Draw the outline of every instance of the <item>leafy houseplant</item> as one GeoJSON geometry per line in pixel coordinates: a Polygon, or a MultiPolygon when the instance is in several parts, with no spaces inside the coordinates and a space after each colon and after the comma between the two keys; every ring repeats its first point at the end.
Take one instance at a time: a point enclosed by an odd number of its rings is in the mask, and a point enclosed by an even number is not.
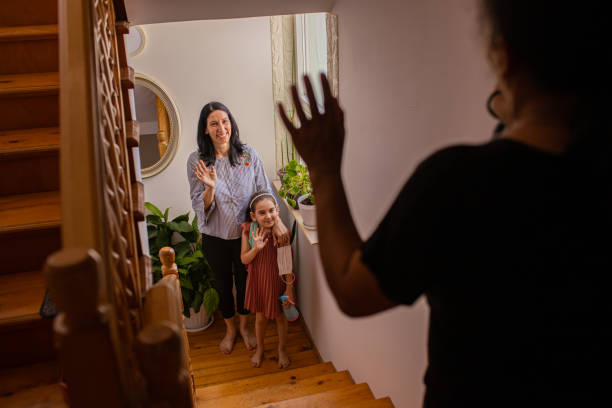
{"type": "Polygon", "coordinates": [[[197,313],[203,305],[209,317],[218,308],[219,296],[213,285],[212,272],[202,252],[201,235],[197,226],[197,214],[190,224],[188,212],[168,221],[169,207],[162,213],[157,207],[150,202],[146,202],[145,206],[151,213],[146,216],[150,253],[153,263],[154,283],[161,279],[161,262],[158,255],[161,248],[167,246],[172,247],[175,252],[175,259],[178,269],[185,317],[190,317],[190,307],[197,313]]]}
{"type": "Polygon", "coordinates": [[[312,191],[309,174],[307,169],[304,165],[300,164],[295,160],[291,160],[284,169],[286,173],[283,178],[282,182],[282,186],[278,194],[285,199],[289,205],[296,209],[298,208],[297,199],[301,196],[308,195],[307,199],[311,200],[313,203],[312,191]]]}

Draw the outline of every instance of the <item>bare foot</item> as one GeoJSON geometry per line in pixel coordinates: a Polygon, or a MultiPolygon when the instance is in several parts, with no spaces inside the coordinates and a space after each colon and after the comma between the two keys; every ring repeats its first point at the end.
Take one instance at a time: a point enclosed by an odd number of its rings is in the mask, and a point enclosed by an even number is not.
{"type": "Polygon", "coordinates": [[[220,350],[225,354],[230,354],[233,350],[234,345],[236,337],[236,334],[226,333],[225,337],[224,337],[219,346],[220,350]]]}
{"type": "Polygon", "coordinates": [[[290,360],[286,352],[286,350],[282,349],[279,348],[278,363],[278,367],[282,369],[287,368],[290,364],[290,360]]]}
{"type": "Polygon", "coordinates": [[[251,331],[245,328],[246,329],[240,329],[241,336],[243,339],[245,345],[248,350],[254,350],[256,347],[257,343],[256,338],[251,331]]]}
{"type": "Polygon", "coordinates": [[[253,355],[251,359],[251,365],[256,368],[260,367],[261,364],[263,360],[263,347],[260,352],[260,350],[257,350],[253,355]]]}

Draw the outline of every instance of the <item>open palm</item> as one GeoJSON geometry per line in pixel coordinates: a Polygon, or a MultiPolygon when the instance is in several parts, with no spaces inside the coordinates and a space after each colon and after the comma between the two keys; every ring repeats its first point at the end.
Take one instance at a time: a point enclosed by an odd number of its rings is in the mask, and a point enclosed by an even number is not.
{"type": "Polygon", "coordinates": [[[202,183],[211,188],[215,188],[217,178],[214,166],[210,166],[208,170],[202,159],[196,164],[195,173],[196,176],[202,183]]]}
{"type": "Polygon", "coordinates": [[[265,235],[264,231],[260,228],[257,229],[257,230],[252,233],[252,235],[254,243],[254,247],[258,250],[260,250],[264,248],[267,243],[268,239],[264,239],[265,235]]]}
{"type": "Polygon", "coordinates": [[[321,79],[324,97],[324,113],[319,113],[312,85],[308,77],[303,77],[308,97],[311,114],[311,119],[307,118],[302,106],[295,85],[291,90],[293,100],[301,126],[297,128],[286,115],[283,105],[279,104],[280,116],[291,135],[295,146],[311,172],[316,174],[329,173],[338,173],[340,169],[344,139],[344,118],[342,110],[339,106],[337,98],[332,96],[330,87],[326,75],[321,73],[321,79]]]}

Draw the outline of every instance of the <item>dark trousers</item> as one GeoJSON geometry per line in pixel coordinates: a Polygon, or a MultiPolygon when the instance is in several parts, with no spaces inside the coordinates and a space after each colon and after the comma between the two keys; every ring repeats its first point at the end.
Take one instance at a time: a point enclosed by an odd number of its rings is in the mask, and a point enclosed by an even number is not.
{"type": "Polygon", "coordinates": [[[202,245],[204,254],[212,270],[216,282],[215,285],[220,297],[220,308],[224,319],[233,317],[235,313],[235,305],[236,303],[238,313],[242,315],[246,315],[250,313],[244,306],[247,272],[240,259],[241,243],[241,239],[227,240],[202,234],[202,245]],[[236,288],[236,301],[234,300],[233,289],[234,280],[236,288]]]}

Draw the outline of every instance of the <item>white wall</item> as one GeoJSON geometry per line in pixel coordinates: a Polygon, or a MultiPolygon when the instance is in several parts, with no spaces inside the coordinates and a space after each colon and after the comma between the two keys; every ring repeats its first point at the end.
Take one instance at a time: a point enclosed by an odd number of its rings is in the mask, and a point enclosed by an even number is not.
{"type": "MultiPolygon", "coordinates": [[[[472,1],[436,0],[386,0],[375,2],[368,0],[337,0],[332,13],[338,14],[340,66],[340,101],[345,111],[347,135],[342,172],[350,205],[361,237],[365,240],[374,230],[417,164],[425,157],[440,147],[454,143],[484,141],[490,137],[494,124],[485,111],[485,102],[492,85],[472,1]]],[[[316,247],[310,247],[304,237],[299,235],[299,304],[314,340],[324,360],[332,360],[337,369],[349,369],[356,382],[368,382],[377,397],[390,396],[397,407],[421,408],[424,389],[422,381],[426,364],[426,345],[428,325],[428,309],[423,298],[413,307],[401,307],[367,318],[349,319],[339,311],[325,281],[316,247]]],[[[398,274],[404,265],[398,260],[398,274]]]]}
{"type": "Polygon", "coordinates": [[[290,14],[295,13],[306,13],[330,11],[335,0],[227,0],[220,1],[216,0],[126,0],[125,5],[130,21],[135,24],[147,24],[163,22],[248,17],[290,14]]]}
{"type": "Polygon", "coordinates": [[[224,103],[232,112],[238,123],[242,141],[254,147],[259,154],[269,176],[275,173],[274,115],[272,96],[270,29],[268,17],[240,19],[142,25],[146,35],[146,44],[143,51],[130,59],[129,63],[137,73],[141,73],[158,82],[177,106],[180,123],[180,138],[177,153],[170,165],[158,175],[145,179],[145,200],[152,202],[162,209],[172,207],[169,214],[173,217],[191,210],[186,172],[186,163],[188,155],[197,149],[196,132],[200,109],[208,102],[215,100],[224,103]]]}

